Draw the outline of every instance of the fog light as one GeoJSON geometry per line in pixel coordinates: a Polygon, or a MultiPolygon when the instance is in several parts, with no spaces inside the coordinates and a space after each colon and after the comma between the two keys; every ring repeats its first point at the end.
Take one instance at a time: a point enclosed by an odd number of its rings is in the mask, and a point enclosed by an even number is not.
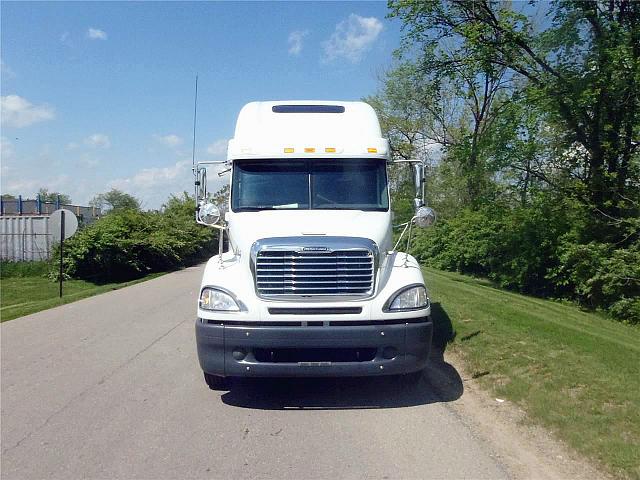
{"type": "Polygon", "coordinates": [[[397,349],[394,347],[389,346],[384,348],[382,354],[385,359],[392,359],[396,357],[398,353],[397,349]]]}
{"type": "Polygon", "coordinates": [[[247,354],[245,350],[241,348],[235,348],[232,353],[233,358],[238,361],[239,361],[243,360],[246,356],[247,354]]]}

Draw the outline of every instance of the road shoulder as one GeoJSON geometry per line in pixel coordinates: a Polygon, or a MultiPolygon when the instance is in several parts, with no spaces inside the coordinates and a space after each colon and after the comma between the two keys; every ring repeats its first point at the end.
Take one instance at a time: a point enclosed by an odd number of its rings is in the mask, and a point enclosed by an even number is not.
{"type": "MultiPolygon", "coordinates": [[[[557,439],[553,434],[544,428],[534,424],[520,407],[507,400],[496,398],[482,388],[469,372],[460,356],[448,351],[444,355],[446,362],[455,366],[462,378],[464,393],[456,400],[445,404],[447,408],[465,423],[472,432],[490,445],[498,457],[497,459],[517,479],[559,480],[592,478],[609,479],[614,478],[557,439]]],[[[437,370],[432,377],[436,388],[447,388],[445,377],[439,383],[437,370]]]]}

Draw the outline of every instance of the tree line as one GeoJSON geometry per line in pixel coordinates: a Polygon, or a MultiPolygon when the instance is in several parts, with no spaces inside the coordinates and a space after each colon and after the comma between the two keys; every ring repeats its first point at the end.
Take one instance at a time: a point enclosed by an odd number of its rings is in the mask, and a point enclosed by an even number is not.
{"type": "MultiPolygon", "coordinates": [[[[198,225],[194,218],[195,199],[185,191],[182,195],[172,195],[158,210],[143,210],[141,201],[132,195],[116,189],[93,196],[88,205],[101,209],[102,217],[89,224],[83,224],[76,234],[65,241],[63,264],[65,277],[83,279],[99,283],[131,280],[155,272],[162,272],[186,266],[210,257],[216,251],[218,231],[198,225]]],[[[43,202],[56,202],[59,198],[60,204],[70,204],[72,200],[69,195],[42,188],[37,193],[43,202]]],[[[54,268],[47,274],[51,279],[58,280],[60,251],[56,245],[51,264],[54,268]]],[[[228,185],[211,195],[214,201],[221,204],[225,202],[229,192],[228,185]]],[[[13,195],[4,194],[3,199],[15,199],[13,195]]]]}
{"type": "MultiPolygon", "coordinates": [[[[137,206],[117,206],[108,210],[107,214],[95,222],[82,228],[72,237],[65,242],[63,263],[65,274],[71,277],[85,279],[99,283],[103,282],[122,281],[139,278],[150,273],[167,271],[195,263],[211,256],[217,244],[217,231],[197,224],[194,218],[194,198],[186,193],[180,196],[172,195],[159,210],[143,211],[137,206]]],[[[59,260],[59,249],[54,256],[54,266],[59,260]]]]}
{"type": "MultiPolygon", "coordinates": [[[[139,199],[120,190],[114,188],[106,192],[94,196],[89,202],[89,206],[98,208],[103,211],[107,211],[127,209],[131,209],[140,210],[142,205],[139,199]]],[[[72,204],[71,196],[67,194],[54,191],[49,191],[49,189],[42,187],[37,192],[35,196],[43,202],[53,203],[58,202],[62,205],[67,205],[72,204]]],[[[2,194],[2,200],[17,200],[16,196],[12,194],[2,194]]]]}
{"type": "MultiPolygon", "coordinates": [[[[636,324],[640,318],[640,2],[625,0],[598,1],[508,2],[485,0],[390,0],[389,16],[402,22],[403,36],[394,67],[385,74],[379,92],[366,99],[377,111],[396,158],[420,158],[428,165],[427,198],[440,214],[440,222],[432,229],[420,233],[413,252],[424,262],[442,268],[485,276],[502,286],[527,293],[573,300],[588,308],[603,309],[622,320],[636,324]]],[[[398,217],[405,220],[412,216],[410,172],[395,167],[390,180],[398,217]]]]}

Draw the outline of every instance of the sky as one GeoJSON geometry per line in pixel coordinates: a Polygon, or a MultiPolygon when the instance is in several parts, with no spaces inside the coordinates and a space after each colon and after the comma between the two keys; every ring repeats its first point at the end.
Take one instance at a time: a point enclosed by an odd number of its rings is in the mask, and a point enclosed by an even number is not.
{"type": "Polygon", "coordinates": [[[97,194],[116,188],[141,198],[144,208],[159,208],[170,194],[192,191],[191,156],[195,75],[199,74],[196,160],[224,159],[227,140],[233,136],[237,114],[245,103],[257,100],[311,99],[358,100],[377,91],[382,73],[392,65],[392,53],[400,45],[400,22],[388,18],[385,2],[1,2],[1,184],[2,193],[32,198],[40,187],[69,194],[75,204],[84,205],[97,194]]]}

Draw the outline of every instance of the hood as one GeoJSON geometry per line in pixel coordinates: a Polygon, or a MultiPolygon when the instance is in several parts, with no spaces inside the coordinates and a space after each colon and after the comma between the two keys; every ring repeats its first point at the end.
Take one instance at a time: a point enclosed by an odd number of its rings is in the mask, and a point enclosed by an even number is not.
{"type": "Polygon", "coordinates": [[[256,212],[229,212],[226,217],[229,227],[229,236],[232,246],[241,252],[249,252],[252,244],[259,239],[278,237],[316,236],[320,245],[322,236],[340,236],[368,238],[376,243],[381,251],[391,250],[391,217],[390,212],[374,212],[355,210],[265,210],[256,212]]]}

